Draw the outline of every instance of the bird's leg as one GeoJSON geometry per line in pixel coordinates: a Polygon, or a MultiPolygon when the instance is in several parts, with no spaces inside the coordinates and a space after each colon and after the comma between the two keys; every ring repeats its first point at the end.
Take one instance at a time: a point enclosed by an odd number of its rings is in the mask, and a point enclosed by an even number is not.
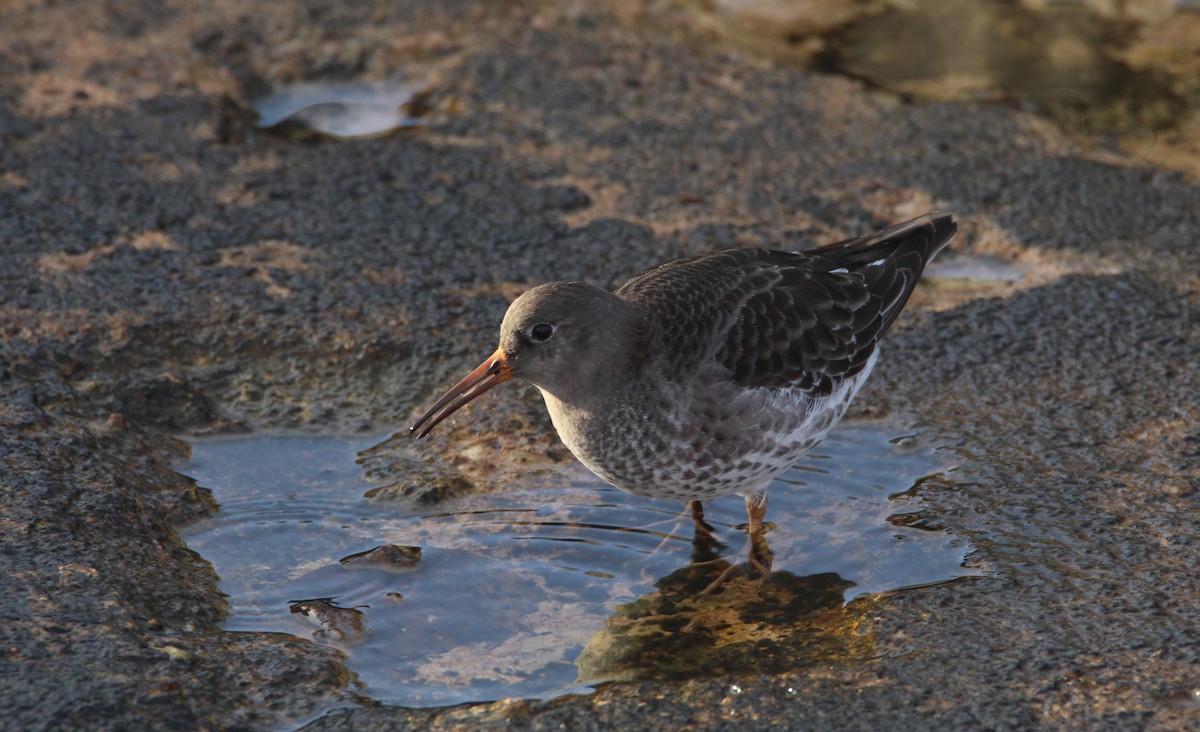
{"type": "Polygon", "coordinates": [[[767,503],[767,497],[766,492],[752,495],[745,498],[749,521],[748,528],[749,552],[748,560],[750,564],[761,576],[765,577],[769,575],[772,567],[773,554],[766,540],[766,528],[763,520],[765,516],[767,503]]]}
{"type": "Polygon", "coordinates": [[[690,514],[694,527],[694,531],[692,539],[693,549],[693,562],[700,562],[713,559],[715,553],[725,546],[716,537],[716,530],[704,520],[704,511],[701,501],[693,500],[688,502],[686,511],[675,518],[673,528],[663,538],[653,552],[657,552],[663,548],[670,539],[674,538],[685,516],[690,514]]]}
{"type": "MultiPolygon", "coordinates": [[[[773,555],[766,540],[766,533],[768,526],[764,521],[767,502],[766,493],[756,493],[745,498],[749,521],[747,526],[748,542],[747,547],[748,565],[762,577],[770,576],[773,555]]],[[[735,570],[738,565],[732,563],[718,577],[699,593],[699,596],[705,596],[710,594],[721,586],[735,570]]]]}
{"type": "Polygon", "coordinates": [[[715,558],[724,545],[715,537],[715,529],[704,520],[704,510],[701,500],[690,500],[687,505],[694,524],[694,532],[692,540],[693,550],[692,562],[699,563],[715,558]]]}
{"type": "Polygon", "coordinates": [[[710,542],[715,541],[715,529],[705,521],[703,506],[701,500],[692,500],[688,502],[688,508],[694,524],[694,529],[693,544],[710,542]]]}

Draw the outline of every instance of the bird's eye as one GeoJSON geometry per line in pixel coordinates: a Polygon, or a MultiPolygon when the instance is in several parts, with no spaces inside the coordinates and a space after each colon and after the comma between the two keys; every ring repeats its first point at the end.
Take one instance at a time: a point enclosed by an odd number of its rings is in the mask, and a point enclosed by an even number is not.
{"type": "Polygon", "coordinates": [[[544,342],[549,340],[553,335],[555,328],[552,324],[543,322],[535,325],[530,329],[530,337],[537,342],[544,342]]]}

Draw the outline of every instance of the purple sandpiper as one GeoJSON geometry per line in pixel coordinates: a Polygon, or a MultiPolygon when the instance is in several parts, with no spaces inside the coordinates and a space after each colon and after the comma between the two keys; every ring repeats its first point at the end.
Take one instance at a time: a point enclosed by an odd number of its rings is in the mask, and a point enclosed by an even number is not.
{"type": "Polygon", "coordinates": [[[954,238],[958,227],[949,214],[933,212],[868,235],[797,253],[754,248],[725,250],[668,262],[643,272],[612,293],[584,282],[555,282],[534,287],[513,301],[501,323],[499,348],[436,402],[410,429],[423,437],[455,410],[512,377],[532,383],[541,393],[560,438],[584,465],[609,484],[639,496],[688,501],[700,526],[700,501],[736,493],[746,498],[751,542],[762,535],[767,488],[772,480],[820,442],[837,423],[877,362],[879,341],[905,305],[927,262],[954,238]]]}

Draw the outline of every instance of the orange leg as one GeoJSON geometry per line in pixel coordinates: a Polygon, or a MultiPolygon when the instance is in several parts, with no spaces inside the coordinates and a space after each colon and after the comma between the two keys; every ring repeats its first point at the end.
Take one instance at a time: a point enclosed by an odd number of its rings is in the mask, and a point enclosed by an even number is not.
{"type": "Polygon", "coordinates": [[[693,543],[710,541],[714,540],[715,529],[705,521],[702,502],[698,500],[693,500],[688,502],[688,508],[694,523],[695,532],[693,543]]]}
{"type": "MultiPolygon", "coordinates": [[[[686,515],[690,513],[694,526],[692,542],[694,548],[693,561],[704,561],[696,557],[702,557],[712,553],[715,557],[715,551],[725,546],[716,536],[716,529],[705,521],[702,502],[698,500],[692,500],[687,503],[686,515]]],[[[681,514],[673,520],[673,528],[663,538],[653,552],[658,552],[675,536],[684,518],[685,514],[681,514]]],[[[659,522],[643,528],[648,528],[667,522],[659,522]]]]}
{"type": "Polygon", "coordinates": [[[763,577],[768,576],[771,570],[773,556],[765,537],[766,532],[764,522],[767,504],[767,494],[763,493],[753,496],[747,496],[745,500],[749,519],[748,529],[749,551],[748,559],[751,566],[763,577]]]}
{"type": "MultiPolygon", "coordinates": [[[[745,498],[749,520],[747,528],[748,538],[748,565],[763,578],[770,575],[773,555],[765,539],[766,527],[764,520],[767,502],[765,493],[745,498]]],[[[721,586],[735,570],[738,565],[732,563],[718,577],[699,593],[700,597],[710,594],[721,586]]]]}
{"type": "Polygon", "coordinates": [[[704,511],[701,500],[692,500],[687,504],[694,523],[694,533],[692,539],[693,551],[692,558],[693,564],[711,560],[716,558],[725,545],[716,537],[716,530],[704,520],[704,511]]]}
{"type": "Polygon", "coordinates": [[[767,495],[765,493],[746,497],[745,500],[749,521],[749,533],[753,535],[761,532],[766,511],[767,501],[767,495]]]}

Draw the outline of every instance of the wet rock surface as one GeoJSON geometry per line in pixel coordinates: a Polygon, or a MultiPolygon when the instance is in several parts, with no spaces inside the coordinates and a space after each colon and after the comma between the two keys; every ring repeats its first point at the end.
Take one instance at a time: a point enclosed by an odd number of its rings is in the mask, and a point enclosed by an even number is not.
{"type": "MultiPolygon", "coordinates": [[[[844,79],[812,75],[750,55],[709,50],[702,41],[642,31],[599,9],[467,2],[338,8],[278,0],[251,16],[223,7],[166,8],[149,3],[26,3],[4,10],[0,31],[0,571],[5,724],[30,729],[296,725],[319,729],[769,726],[774,723],[845,728],[1164,728],[1196,723],[1194,668],[1200,654],[1197,584],[1200,391],[1200,186],[1185,176],[1072,142],[1035,116],[999,106],[901,102],[844,79]],[[1030,266],[1011,288],[918,292],[855,409],[955,436],[968,459],[950,482],[923,489],[924,518],[970,539],[989,575],[871,599],[854,610],[856,633],[871,638],[871,658],[735,679],[611,683],[590,696],[415,710],[357,704],[338,651],[286,634],[224,634],[217,626],[226,609],[210,567],[182,545],[174,527],[215,510],[205,491],[169,469],[183,448],[168,435],[276,428],[347,432],[407,423],[442,388],[489,353],[507,301],[530,283],[577,277],[608,286],[668,257],[733,245],[801,246],[849,235],[938,206],[956,211],[964,227],[955,249],[1030,266]],[[245,104],[264,88],[318,77],[382,77],[403,70],[458,98],[439,125],[355,143],[299,142],[256,131],[245,104]]],[[[412,453],[474,485],[456,442],[473,438],[473,454],[498,463],[506,450],[557,450],[532,389],[500,390],[412,453]]]]}

